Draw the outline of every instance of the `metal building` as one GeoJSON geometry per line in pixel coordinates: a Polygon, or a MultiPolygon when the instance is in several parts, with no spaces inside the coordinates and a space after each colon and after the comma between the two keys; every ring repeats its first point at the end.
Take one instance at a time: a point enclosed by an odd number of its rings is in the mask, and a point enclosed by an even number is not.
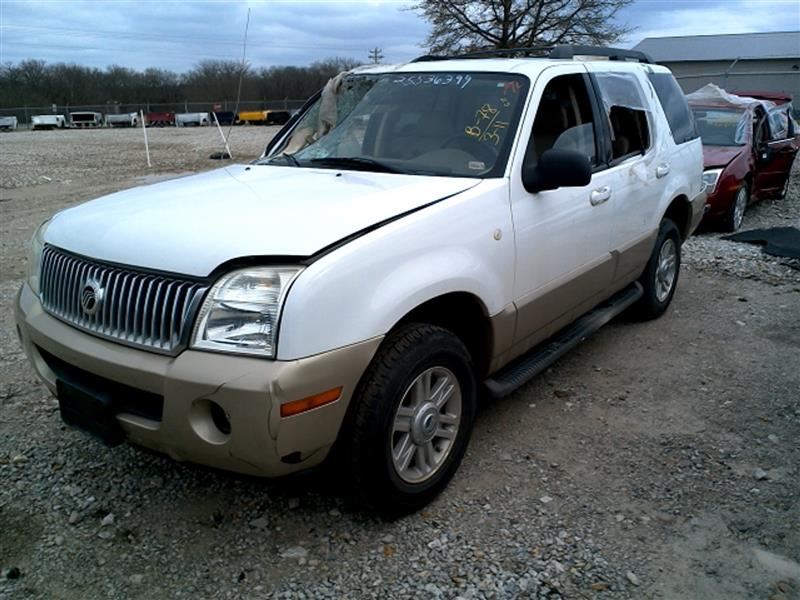
{"type": "Polygon", "coordinates": [[[729,91],[765,91],[792,94],[796,106],[800,101],[800,31],[753,33],[646,38],[633,48],[650,55],[653,60],[670,68],[686,93],[691,92],[708,83],[713,83],[729,91]]]}

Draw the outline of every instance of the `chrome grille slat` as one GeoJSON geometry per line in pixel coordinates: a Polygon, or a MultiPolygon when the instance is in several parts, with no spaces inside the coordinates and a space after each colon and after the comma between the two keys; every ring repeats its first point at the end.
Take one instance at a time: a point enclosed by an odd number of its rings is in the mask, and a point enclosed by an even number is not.
{"type": "Polygon", "coordinates": [[[51,246],[45,246],[41,264],[40,294],[44,310],[67,323],[96,335],[145,349],[174,355],[187,345],[187,338],[197,306],[195,300],[208,289],[208,284],[173,276],[157,275],[124,266],[109,265],[69,254],[51,246]],[[94,281],[103,291],[103,297],[97,311],[90,315],[81,307],[81,295],[88,281],[94,281]]]}
{"type": "Polygon", "coordinates": [[[61,296],[60,308],[62,317],[75,308],[75,304],[69,290],[73,290],[72,282],[79,269],[79,265],[74,261],[65,257],[63,260],[64,275],[63,280],[59,282],[57,291],[61,296]]]}
{"type": "Polygon", "coordinates": [[[109,283],[108,287],[111,291],[107,300],[103,307],[103,316],[104,326],[101,333],[110,334],[112,330],[111,323],[113,313],[113,309],[116,293],[116,283],[119,277],[119,272],[115,271],[109,274],[109,283]]]}
{"type": "Polygon", "coordinates": [[[55,293],[56,293],[59,299],[57,309],[63,313],[65,303],[67,299],[67,291],[69,287],[66,283],[69,272],[73,265],[68,261],[67,257],[58,257],[55,265],[57,277],[55,293]]]}
{"type": "Polygon", "coordinates": [[[156,334],[158,325],[157,324],[157,316],[161,312],[157,309],[160,305],[160,297],[162,288],[164,283],[163,279],[159,278],[154,292],[152,298],[153,299],[150,313],[148,335],[147,339],[151,341],[152,343],[160,345],[160,341],[156,334]]]}
{"type": "Polygon", "coordinates": [[[161,312],[160,328],[158,338],[161,342],[162,348],[165,343],[169,343],[166,332],[166,326],[167,322],[166,317],[169,304],[169,295],[175,283],[174,281],[169,281],[166,286],[164,293],[164,298],[161,304],[162,307],[161,312]]]}

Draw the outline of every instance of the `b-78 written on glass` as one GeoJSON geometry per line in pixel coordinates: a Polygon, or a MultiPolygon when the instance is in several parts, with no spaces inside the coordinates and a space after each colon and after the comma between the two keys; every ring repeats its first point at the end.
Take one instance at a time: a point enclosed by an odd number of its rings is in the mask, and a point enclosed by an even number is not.
{"type": "Polygon", "coordinates": [[[470,137],[474,137],[480,141],[487,141],[499,145],[501,141],[499,133],[503,129],[507,128],[509,123],[506,121],[497,120],[501,111],[487,103],[482,106],[476,113],[476,124],[465,127],[465,134],[470,137]]]}

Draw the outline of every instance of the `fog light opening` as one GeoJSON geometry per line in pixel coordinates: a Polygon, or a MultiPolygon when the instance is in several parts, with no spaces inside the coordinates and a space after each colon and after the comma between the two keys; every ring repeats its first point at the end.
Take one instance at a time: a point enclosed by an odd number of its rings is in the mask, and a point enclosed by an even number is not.
{"type": "Polygon", "coordinates": [[[224,408],[215,402],[206,398],[202,398],[194,401],[190,410],[189,421],[193,430],[201,439],[210,444],[219,445],[226,443],[231,437],[232,426],[228,415],[224,408]]]}
{"type": "Polygon", "coordinates": [[[210,405],[210,412],[213,423],[220,432],[225,435],[230,435],[231,431],[231,424],[227,414],[222,407],[211,400],[210,405]]]}

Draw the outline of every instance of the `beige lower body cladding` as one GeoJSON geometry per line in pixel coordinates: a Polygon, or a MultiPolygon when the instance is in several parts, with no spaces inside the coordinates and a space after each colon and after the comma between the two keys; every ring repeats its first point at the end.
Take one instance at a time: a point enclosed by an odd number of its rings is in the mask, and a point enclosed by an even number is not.
{"type": "Polygon", "coordinates": [[[217,468],[259,476],[279,476],[317,465],[325,458],[337,436],[356,386],[382,339],[377,338],[321,354],[293,361],[276,361],[217,353],[186,350],[174,357],[136,350],[79,331],[46,313],[30,287],[25,283],[15,302],[15,314],[23,347],[38,374],[52,393],[56,394],[56,375],[47,363],[41,350],[90,374],[163,397],[163,413],[160,421],[122,412],[116,417],[130,442],[164,453],[177,460],[194,462],[217,468]],[[289,417],[280,417],[280,405],[342,386],[342,394],[338,401],[289,417]],[[230,423],[230,433],[223,433],[214,423],[210,409],[212,402],[223,409],[230,423]]]}

